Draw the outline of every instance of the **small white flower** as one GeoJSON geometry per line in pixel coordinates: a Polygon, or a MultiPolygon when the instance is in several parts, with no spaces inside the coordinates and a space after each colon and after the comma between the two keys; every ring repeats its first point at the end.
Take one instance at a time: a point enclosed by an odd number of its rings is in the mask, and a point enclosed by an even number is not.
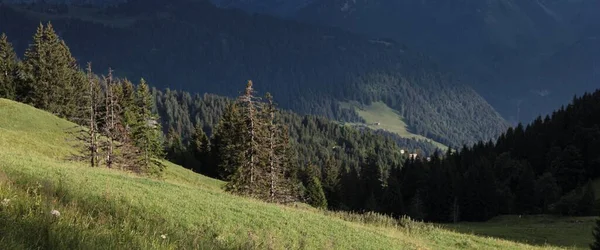
{"type": "Polygon", "coordinates": [[[3,202],[0,202],[1,205],[5,207],[9,207],[8,206],[10,202],[10,199],[6,199],[6,198],[1,201],[3,202]]]}
{"type": "Polygon", "coordinates": [[[56,217],[60,217],[61,214],[60,213],[58,210],[53,210],[49,213],[52,215],[56,217]]]}
{"type": "Polygon", "coordinates": [[[166,239],[167,237],[167,235],[163,234],[160,236],[162,239],[166,239]]]}

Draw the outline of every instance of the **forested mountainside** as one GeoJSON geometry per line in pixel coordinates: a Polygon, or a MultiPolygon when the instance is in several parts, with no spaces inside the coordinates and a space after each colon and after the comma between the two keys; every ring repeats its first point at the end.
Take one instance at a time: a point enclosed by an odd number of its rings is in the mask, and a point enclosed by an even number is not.
{"type": "Polygon", "coordinates": [[[282,16],[287,16],[294,15],[298,11],[307,6],[316,0],[299,0],[297,1],[283,0],[219,0],[211,0],[215,5],[221,8],[235,8],[257,13],[263,13],[274,14],[282,16]]]}
{"type": "MultiPolygon", "coordinates": [[[[289,111],[280,111],[277,120],[289,127],[289,132],[293,148],[298,158],[298,166],[324,166],[334,160],[345,167],[358,168],[362,159],[367,158],[368,148],[378,148],[383,149],[381,159],[387,164],[380,166],[386,170],[392,167],[388,163],[401,164],[398,161],[400,149],[405,151],[405,156],[411,153],[416,153],[422,156],[431,155],[437,150],[435,146],[427,142],[402,138],[392,133],[379,132],[343,124],[320,117],[310,116],[301,116],[289,111]]],[[[174,91],[168,89],[164,91],[154,89],[152,92],[155,99],[156,110],[160,117],[164,134],[170,139],[175,135],[181,139],[181,148],[173,149],[178,152],[171,156],[172,161],[185,167],[210,176],[216,177],[216,169],[203,169],[193,156],[193,148],[183,146],[192,141],[198,128],[202,129],[209,137],[213,135],[215,129],[228,106],[234,102],[230,98],[210,94],[198,95],[192,95],[188,92],[174,91]]]]}
{"type": "Polygon", "coordinates": [[[574,99],[568,106],[562,108],[543,118],[539,117],[527,126],[520,125],[515,128],[510,128],[500,136],[496,143],[479,143],[471,148],[464,148],[454,155],[449,153],[441,159],[435,157],[429,162],[417,161],[407,162],[396,178],[388,181],[389,187],[394,183],[402,187],[403,204],[408,205],[415,215],[434,221],[471,220],[487,220],[499,214],[528,214],[551,213],[562,215],[597,215],[596,196],[592,181],[600,176],[600,154],[597,149],[600,148],[600,118],[597,114],[600,110],[600,90],[574,99]]]}
{"type": "MultiPolygon", "coordinates": [[[[460,74],[501,113],[508,119],[530,121],[538,115],[550,112],[557,106],[567,103],[573,95],[597,88],[597,73],[600,65],[597,60],[572,60],[569,66],[563,62],[583,55],[576,52],[568,52],[571,48],[599,36],[600,19],[595,11],[600,9],[600,2],[593,0],[569,1],[504,0],[482,1],[453,1],[449,2],[431,1],[359,0],[319,0],[292,14],[284,15],[287,18],[320,25],[340,27],[355,32],[377,37],[389,38],[434,57],[460,74]],[[582,69],[575,72],[570,67],[582,69]]],[[[237,7],[254,11],[241,3],[246,1],[239,1],[237,7]]],[[[588,49],[598,50],[597,42],[588,49]]],[[[268,1],[252,1],[258,5],[268,1]]],[[[301,5],[305,0],[292,1],[301,5]]],[[[270,11],[276,15],[283,15],[276,11],[270,11]]]]}
{"type": "Polygon", "coordinates": [[[322,28],[260,15],[250,15],[239,11],[218,9],[207,1],[131,1],[121,6],[94,11],[87,10],[85,19],[73,18],[80,9],[72,9],[66,13],[52,14],[27,11],[25,6],[0,5],[0,32],[6,32],[18,51],[23,51],[30,39],[23,30],[34,30],[41,18],[50,19],[60,36],[67,41],[74,55],[81,60],[93,61],[96,69],[113,68],[118,75],[134,79],[143,76],[151,85],[161,88],[168,87],[185,91],[235,96],[239,93],[237,83],[252,79],[261,93],[267,90],[277,97],[281,107],[303,114],[322,115],[339,121],[361,121],[354,111],[340,107],[339,102],[353,100],[366,104],[376,101],[382,101],[402,115],[411,130],[449,146],[458,146],[492,138],[506,128],[506,122],[476,92],[428,58],[394,42],[367,38],[331,28],[322,28]]]}
{"type": "Polygon", "coordinates": [[[106,6],[119,4],[128,1],[126,0],[2,0],[2,2],[9,4],[52,4],[79,5],[79,6],[83,5],[106,6]]]}

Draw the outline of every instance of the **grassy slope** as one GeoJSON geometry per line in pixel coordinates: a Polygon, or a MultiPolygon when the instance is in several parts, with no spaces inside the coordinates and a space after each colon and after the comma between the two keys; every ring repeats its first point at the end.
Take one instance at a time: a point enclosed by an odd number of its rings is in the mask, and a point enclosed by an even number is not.
{"type": "Polygon", "coordinates": [[[71,152],[64,130],[73,124],[25,105],[0,99],[0,203],[0,245],[5,249],[49,248],[54,249],[192,249],[200,247],[204,249],[438,249],[538,249],[536,247],[490,238],[456,233],[420,223],[409,223],[407,227],[385,226],[380,223],[350,222],[350,218],[361,221],[361,217],[318,211],[304,207],[286,207],[233,196],[221,191],[222,182],[202,176],[170,164],[164,180],[145,178],[113,170],[86,167],[83,163],[64,161],[65,157],[71,152]],[[57,218],[49,214],[52,209],[60,210],[61,216],[57,218]]]}
{"type": "Polygon", "coordinates": [[[542,216],[524,216],[520,218],[517,216],[502,216],[484,223],[461,223],[454,225],[445,225],[446,228],[465,233],[472,233],[478,235],[496,237],[531,244],[541,245],[545,244],[582,249],[589,249],[589,245],[593,240],[591,233],[594,226],[596,218],[592,217],[582,217],[578,218],[542,216]]]}
{"type": "Polygon", "coordinates": [[[346,103],[341,103],[342,107],[351,108],[355,110],[368,124],[361,124],[375,130],[380,129],[395,133],[404,138],[408,138],[413,139],[427,141],[439,148],[444,152],[447,150],[447,146],[421,135],[415,134],[409,131],[408,126],[404,121],[402,116],[396,111],[381,102],[375,102],[370,105],[364,105],[354,102],[344,102],[346,103]],[[375,123],[380,123],[380,125],[375,125],[375,123]]]}

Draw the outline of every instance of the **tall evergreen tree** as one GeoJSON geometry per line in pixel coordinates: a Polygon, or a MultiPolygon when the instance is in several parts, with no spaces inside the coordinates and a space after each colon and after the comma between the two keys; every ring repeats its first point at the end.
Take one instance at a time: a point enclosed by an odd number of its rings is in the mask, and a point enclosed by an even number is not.
{"type": "Polygon", "coordinates": [[[194,170],[196,171],[212,177],[218,177],[218,172],[217,168],[210,160],[210,148],[211,146],[208,137],[202,128],[200,123],[198,122],[192,134],[192,137],[189,144],[189,149],[196,162],[200,166],[194,166],[194,170]]]}
{"type": "Polygon", "coordinates": [[[49,22],[46,27],[40,24],[31,44],[25,53],[25,57],[23,62],[24,82],[22,93],[24,101],[33,105],[38,108],[43,109],[56,114],[62,117],[70,118],[77,117],[79,110],[78,106],[82,101],[82,94],[85,90],[85,79],[78,67],[76,61],[72,56],[64,41],[59,38],[49,22]]]}
{"type": "Polygon", "coordinates": [[[267,155],[267,171],[269,190],[269,200],[272,202],[290,202],[296,200],[296,191],[294,187],[294,177],[290,170],[294,168],[293,163],[295,159],[291,152],[292,151],[289,138],[289,133],[287,127],[276,122],[276,116],[277,110],[271,95],[267,93],[265,98],[267,102],[263,111],[266,127],[266,143],[265,143],[267,155]]]}
{"type": "Polygon", "coordinates": [[[238,104],[240,107],[241,142],[243,151],[242,164],[238,167],[231,180],[227,185],[227,189],[235,193],[252,196],[260,198],[265,195],[264,191],[268,186],[267,180],[259,177],[266,176],[266,160],[268,157],[263,149],[266,137],[266,127],[264,121],[260,116],[262,105],[255,95],[252,81],[248,81],[244,94],[238,98],[238,104]]]}
{"type": "Polygon", "coordinates": [[[17,77],[19,62],[11,43],[8,40],[7,36],[3,32],[0,36],[0,98],[5,98],[15,100],[17,100],[17,77]]]}
{"type": "Polygon", "coordinates": [[[317,208],[326,209],[327,207],[327,201],[320,181],[318,177],[313,175],[314,176],[310,176],[306,190],[306,197],[307,203],[317,208]]]}
{"type": "Polygon", "coordinates": [[[138,114],[137,119],[132,128],[133,133],[132,134],[135,145],[140,151],[140,156],[139,163],[147,172],[158,174],[162,172],[165,166],[156,159],[164,158],[164,154],[161,135],[162,131],[160,123],[158,122],[159,118],[153,111],[153,102],[150,90],[144,79],[141,79],[140,83],[137,87],[135,98],[138,114]]]}
{"type": "Polygon", "coordinates": [[[243,157],[244,157],[242,145],[243,135],[240,116],[238,105],[234,103],[230,103],[226,108],[223,115],[218,124],[211,140],[211,157],[218,167],[219,176],[225,180],[230,180],[242,164],[243,157]]]}

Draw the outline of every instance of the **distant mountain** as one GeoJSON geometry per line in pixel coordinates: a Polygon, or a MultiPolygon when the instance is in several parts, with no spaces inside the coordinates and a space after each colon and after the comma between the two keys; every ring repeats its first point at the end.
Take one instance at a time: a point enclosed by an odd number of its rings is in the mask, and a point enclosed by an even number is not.
{"type": "Polygon", "coordinates": [[[205,1],[145,1],[137,0],[115,7],[85,11],[86,15],[76,19],[81,9],[69,9],[69,13],[41,15],[38,8],[34,13],[23,6],[0,6],[0,32],[6,32],[20,52],[25,49],[41,17],[51,18],[56,31],[66,40],[74,55],[83,61],[93,61],[95,70],[104,70],[111,66],[116,73],[134,79],[143,77],[153,85],[162,88],[168,87],[194,92],[205,92],[237,97],[240,84],[252,78],[261,94],[267,89],[276,96],[282,107],[304,114],[321,115],[341,121],[356,122],[363,121],[354,110],[340,106],[341,102],[355,101],[367,105],[373,102],[382,102],[398,112],[412,133],[419,134],[450,146],[455,146],[493,138],[508,126],[501,116],[474,91],[447,71],[426,57],[392,41],[364,37],[336,29],[308,25],[261,15],[249,15],[240,11],[219,9],[205,1]]]}
{"type": "MultiPolygon", "coordinates": [[[[551,111],[550,107],[565,103],[575,92],[568,88],[548,87],[557,84],[539,81],[549,72],[539,71],[541,63],[548,60],[546,57],[578,41],[598,23],[597,17],[590,10],[599,8],[598,1],[518,1],[514,0],[472,1],[402,1],[380,0],[369,1],[359,0],[354,1],[336,0],[316,2],[298,13],[296,18],[309,22],[346,28],[350,30],[375,36],[387,37],[407,43],[411,47],[430,53],[479,84],[474,87],[508,117],[516,115],[514,106],[524,101],[520,118],[530,118],[537,113],[551,111]],[[537,96],[531,94],[534,90],[546,87],[552,95],[552,103],[542,110],[527,110],[526,107],[548,100],[536,100],[537,96]]],[[[583,82],[572,82],[580,89],[590,89],[598,85],[590,85],[583,82]]]]}
{"type": "Polygon", "coordinates": [[[231,8],[240,9],[252,12],[259,13],[263,13],[274,14],[280,16],[289,16],[293,15],[298,11],[303,8],[307,6],[317,0],[211,0],[215,5],[222,8],[231,8]]]}
{"type": "Polygon", "coordinates": [[[114,5],[126,2],[128,0],[0,0],[0,3],[15,4],[57,4],[80,5],[108,6],[114,5]]]}
{"type": "MultiPolygon", "coordinates": [[[[591,90],[599,85],[596,78],[581,79],[581,75],[568,70],[545,67],[553,61],[560,63],[564,54],[572,47],[600,31],[600,16],[596,14],[600,6],[599,0],[525,0],[455,1],[424,0],[420,1],[398,0],[316,0],[293,14],[264,9],[271,14],[310,23],[343,28],[354,32],[391,39],[405,44],[410,48],[426,53],[451,68],[469,82],[494,106],[506,117],[512,120],[528,120],[540,113],[550,112],[552,108],[565,103],[576,93],[582,93],[581,90],[591,90]],[[549,79],[551,75],[570,80],[569,87],[549,79]],[[547,94],[539,95],[540,91],[547,94]]],[[[255,6],[239,5],[235,7],[250,11],[269,1],[254,0],[246,3],[255,6]]],[[[600,66],[597,58],[592,65],[577,61],[576,67],[587,68],[600,66]]],[[[289,3],[305,4],[304,0],[290,0],[289,3]]],[[[588,76],[592,71],[586,71],[583,75],[588,76]]]]}

